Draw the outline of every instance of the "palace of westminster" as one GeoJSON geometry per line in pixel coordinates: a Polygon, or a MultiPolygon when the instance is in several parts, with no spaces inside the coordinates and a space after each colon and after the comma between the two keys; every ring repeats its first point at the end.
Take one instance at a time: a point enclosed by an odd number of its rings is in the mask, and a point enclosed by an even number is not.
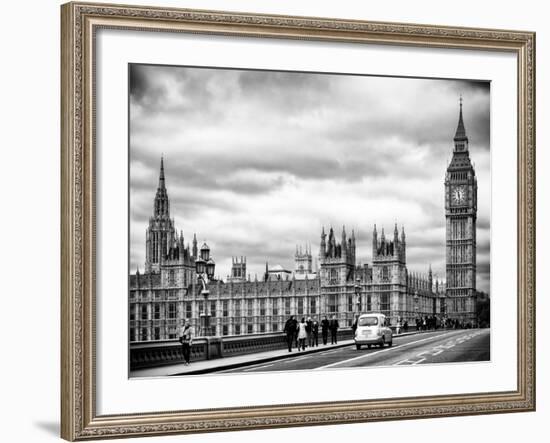
{"type": "Polygon", "coordinates": [[[266,262],[265,275],[251,279],[246,270],[246,257],[233,257],[231,273],[225,280],[213,279],[208,282],[208,296],[202,291],[196,266],[197,261],[214,266],[209,247],[204,243],[199,249],[195,235],[191,245],[184,246],[183,232],[178,233],[170,216],[170,205],[165,183],[164,166],[161,158],[159,183],[154,201],[154,209],[146,233],[146,259],[144,272],[137,271],[129,277],[129,333],[131,342],[174,339],[184,320],[188,319],[196,334],[201,336],[201,321],[206,315],[215,336],[281,332],[290,315],[297,317],[336,317],[341,327],[351,325],[357,314],[371,311],[384,313],[393,325],[406,321],[412,326],[418,317],[435,316],[440,319],[454,319],[475,325],[477,180],[469,155],[468,140],[463,122],[461,101],[452,159],[448,166],[445,177],[446,259],[446,285],[434,279],[430,266],[426,275],[408,271],[406,260],[406,234],[395,226],[392,234],[387,235],[374,226],[372,241],[372,264],[358,265],[356,261],[356,240],[353,230],[349,238],[344,228],[339,235],[330,227],[328,234],[322,228],[317,270],[313,268],[311,247],[297,248],[294,256],[296,268],[291,271],[278,266],[270,268],[266,262]]]}

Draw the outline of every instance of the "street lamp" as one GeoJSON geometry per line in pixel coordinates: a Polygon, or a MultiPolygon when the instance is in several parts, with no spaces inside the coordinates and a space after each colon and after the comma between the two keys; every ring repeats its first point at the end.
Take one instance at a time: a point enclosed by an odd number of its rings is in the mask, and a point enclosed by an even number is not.
{"type": "Polygon", "coordinates": [[[358,317],[361,313],[361,284],[360,286],[361,279],[358,277],[356,280],[356,284],[354,288],[355,290],[356,299],[357,311],[357,315],[358,317]]]}
{"type": "Polygon", "coordinates": [[[200,257],[195,261],[196,271],[201,290],[201,294],[204,298],[205,307],[204,312],[204,319],[202,331],[202,336],[211,336],[212,333],[209,322],[208,307],[208,298],[209,294],[208,285],[209,281],[213,278],[215,269],[215,263],[210,256],[210,250],[207,244],[204,243],[200,251],[200,257]]]}

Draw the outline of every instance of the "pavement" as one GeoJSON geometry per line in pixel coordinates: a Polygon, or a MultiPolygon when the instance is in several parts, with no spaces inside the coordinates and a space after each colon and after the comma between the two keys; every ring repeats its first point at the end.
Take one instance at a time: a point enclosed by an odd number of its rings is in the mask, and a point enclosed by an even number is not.
{"type": "MultiPolygon", "coordinates": [[[[308,355],[352,347],[354,344],[354,339],[347,339],[333,345],[329,344],[325,345],[321,344],[316,347],[307,347],[305,351],[299,351],[294,348],[291,353],[286,349],[263,352],[192,362],[188,366],[182,363],[154,368],[150,368],[135,370],[130,372],[130,378],[151,377],[159,377],[181,375],[196,375],[217,372],[222,372],[245,371],[248,366],[256,367],[258,365],[289,359],[294,359],[304,357],[308,355]]],[[[403,337],[420,334],[426,334],[430,331],[412,331],[393,336],[394,340],[403,337]]]]}

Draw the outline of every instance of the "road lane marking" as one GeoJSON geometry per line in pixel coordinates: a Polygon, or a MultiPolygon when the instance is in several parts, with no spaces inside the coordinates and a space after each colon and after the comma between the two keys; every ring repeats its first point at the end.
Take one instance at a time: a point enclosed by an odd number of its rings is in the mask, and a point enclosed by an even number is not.
{"type": "MultiPolygon", "coordinates": [[[[313,370],[319,370],[337,366],[357,360],[362,359],[366,359],[380,353],[387,352],[398,349],[410,346],[419,343],[435,339],[457,333],[457,331],[450,331],[440,335],[432,336],[419,340],[394,346],[370,353],[362,355],[345,360],[340,361],[319,367],[318,367],[313,370]]],[[[458,331],[459,333],[464,331],[458,331]]]]}
{"type": "MultiPolygon", "coordinates": [[[[312,354],[314,354],[317,356],[322,356],[326,355],[340,352],[354,345],[354,343],[349,343],[347,345],[333,349],[329,349],[325,351],[319,351],[314,353],[310,353],[304,355],[300,355],[300,351],[295,351],[298,352],[297,357],[288,357],[283,360],[277,362],[279,363],[285,363],[283,364],[293,363],[296,361],[311,357],[312,354]]],[[[262,363],[258,363],[248,367],[252,368],[257,369],[259,365],[263,365],[262,363]]],[[[409,336],[394,336],[393,339],[404,339],[409,336]]],[[[239,370],[233,369],[229,369],[231,370],[219,371],[220,372],[234,372],[239,370]]],[[[430,338],[435,338],[434,336],[430,335],[429,339],[430,338]]],[[[428,334],[432,334],[432,332],[426,332],[428,334]]],[[[395,348],[400,345],[394,345],[395,348]]],[[[446,331],[449,332],[456,332],[454,331],[446,331]]]]}
{"type": "Polygon", "coordinates": [[[435,349],[435,350],[432,354],[432,356],[436,356],[444,352],[445,350],[446,349],[438,348],[440,349],[435,349]]]}
{"type": "Polygon", "coordinates": [[[251,371],[256,369],[260,369],[266,367],[272,366],[276,363],[286,364],[291,363],[311,357],[312,354],[321,355],[337,352],[342,350],[344,348],[338,348],[336,349],[331,349],[326,351],[322,351],[315,353],[310,353],[303,355],[297,354],[297,357],[290,357],[283,360],[278,360],[273,363],[268,365],[264,365],[263,363],[258,363],[250,365],[246,369],[234,368],[218,371],[216,371],[220,373],[233,372],[238,372],[251,371]]]}
{"type": "Polygon", "coordinates": [[[256,366],[252,368],[246,369],[242,370],[244,371],[253,371],[253,370],[265,368],[273,366],[275,364],[266,364],[268,365],[256,366]]]}
{"type": "Polygon", "coordinates": [[[310,357],[310,355],[308,354],[306,355],[289,359],[285,360],[285,362],[293,362],[305,359],[306,358],[310,357]]]}
{"type": "Polygon", "coordinates": [[[417,358],[422,357],[420,360],[406,359],[393,364],[393,366],[404,365],[415,365],[421,363],[427,359],[422,355],[428,354],[431,356],[436,356],[457,345],[462,344],[483,333],[482,331],[478,331],[467,335],[456,338],[452,338],[444,343],[437,345],[430,350],[424,351],[420,353],[415,356],[417,358]]]}

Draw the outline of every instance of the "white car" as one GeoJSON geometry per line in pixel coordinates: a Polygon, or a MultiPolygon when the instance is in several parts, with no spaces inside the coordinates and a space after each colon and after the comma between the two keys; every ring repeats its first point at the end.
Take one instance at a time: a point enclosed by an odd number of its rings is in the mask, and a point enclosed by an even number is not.
{"type": "Polygon", "coordinates": [[[362,345],[366,345],[370,348],[374,343],[382,347],[386,344],[391,347],[393,334],[391,328],[388,327],[385,315],[378,313],[362,314],[358,319],[354,338],[357,350],[360,350],[362,345]]]}

